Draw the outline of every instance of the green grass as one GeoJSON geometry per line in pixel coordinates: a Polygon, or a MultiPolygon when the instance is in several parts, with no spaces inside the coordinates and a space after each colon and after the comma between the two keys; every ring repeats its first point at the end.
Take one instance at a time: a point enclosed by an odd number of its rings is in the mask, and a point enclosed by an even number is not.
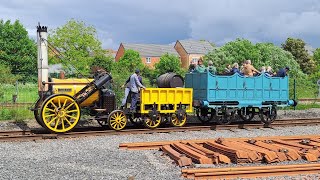
{"type": "Polygon", "coordinates": [[[24,107],[6,108],[2,108],[0,105],[0,119],[1,121],[5,120],[9,120],[22,121],[28,119],[33,119],[34,117],[33,112],[28,109],[28,107],[24,107]]]}
{"type": "Polygon", "coordinates": [[[24,84],[20,83],[18,83],[14,85],[10,84],[0,84],[0,103],[12,103],[13,101],[13,95],[17,95],[17,101],[15,102],[22,103],[32,103],[36,101],[38,97],[38,93],[37,84],[33,83],[28,83],[24,84]]]}

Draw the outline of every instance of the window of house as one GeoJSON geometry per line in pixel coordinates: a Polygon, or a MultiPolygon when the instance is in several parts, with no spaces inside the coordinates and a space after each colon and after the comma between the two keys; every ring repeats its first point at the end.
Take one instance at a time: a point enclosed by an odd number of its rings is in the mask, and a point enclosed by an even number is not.
{"type": "Polygon", "coordinates": [[[191,64],[197,64],[199,59],[200,58],[192,58],[191,64]]]}
{"type": "Polygon", "coordinates": [[[151,63],[151,58],[150,57],[146,57],[146,63],[151,63]]]}

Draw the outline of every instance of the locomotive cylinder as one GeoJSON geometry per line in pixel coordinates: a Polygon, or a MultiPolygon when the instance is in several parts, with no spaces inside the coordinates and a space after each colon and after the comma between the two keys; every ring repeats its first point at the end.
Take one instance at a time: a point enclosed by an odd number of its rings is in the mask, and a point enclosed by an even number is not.
{"type": "Polygon", "coordinates": [[[97,88],[100,88],[106,83],[112,79],[112,76],[108,74],[104,74],[99,77],[95,79],[97,79],[94,84],[95,84],[97,88]]]}
{"type": "Polygon", "coordinates": [[[171,73],[166,73],[162,75],[157,78],[157,86],[160,88],[170,88],[183,87],[184,83],[184,81],[183,77],[174,73],[170,72],[171,73]]]}

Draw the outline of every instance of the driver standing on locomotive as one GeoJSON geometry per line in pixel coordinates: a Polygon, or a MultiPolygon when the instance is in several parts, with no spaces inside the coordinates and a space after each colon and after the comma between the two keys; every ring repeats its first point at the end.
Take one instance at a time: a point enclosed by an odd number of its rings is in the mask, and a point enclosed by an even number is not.
{"type": "Polygon", "coordinates": [[[139,97],[139,88],[145,89],[146,87],[141,84],[138,77],[140,73],[140,71],[141,70],[137,69],[136,68],[135,73],[133,73],[130,77],[130,82],[129,80],[130,85],[131,97],[131,102],[130,111],[134,113],[136,109],[136,105],[139,97]]]}

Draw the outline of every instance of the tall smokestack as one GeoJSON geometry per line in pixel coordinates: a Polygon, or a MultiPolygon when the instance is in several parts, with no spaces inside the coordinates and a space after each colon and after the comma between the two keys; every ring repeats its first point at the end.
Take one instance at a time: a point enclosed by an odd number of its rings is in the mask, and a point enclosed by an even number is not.
{"type": "Polygon", "coordinates": [[[41,92],[45,91],[44,92],[48,91],[48,84],[43,85],[42,82],[48,82],[48,52],[47,33],[47,27],[45,26],[40,26],[40,22],[38,27],[37,25],[37,40],[38,54],[37,58],[38,74],[38,91],[41,92]]]}

